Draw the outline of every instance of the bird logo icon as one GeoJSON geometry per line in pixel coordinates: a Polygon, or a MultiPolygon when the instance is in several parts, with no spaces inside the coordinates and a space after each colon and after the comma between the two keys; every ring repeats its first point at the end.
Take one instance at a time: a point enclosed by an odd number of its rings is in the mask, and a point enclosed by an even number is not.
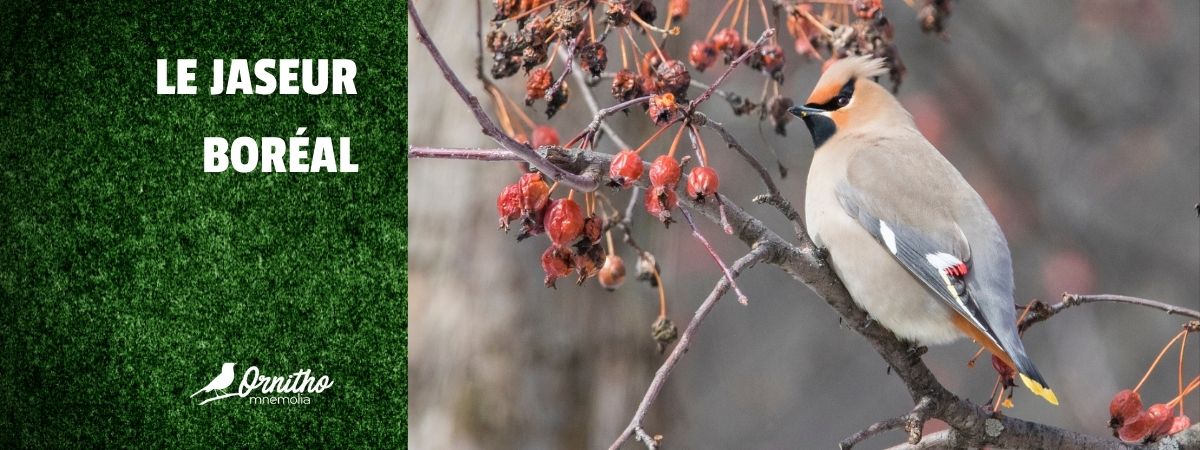
{"type": "Polygon", "coordinates": [[[223,364],[220,374],[216,377],[203,388],[197,391],[190,396],[194,398],[197,395],[204,392],[223,391],[232,385],[235,376],[234,371],[235,363],[227,362],[223,364]]]}

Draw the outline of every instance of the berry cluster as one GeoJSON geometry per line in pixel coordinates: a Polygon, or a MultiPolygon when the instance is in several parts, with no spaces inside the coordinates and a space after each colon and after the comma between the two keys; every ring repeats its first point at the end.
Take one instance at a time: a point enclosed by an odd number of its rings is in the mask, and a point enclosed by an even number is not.
{"type": "Polygon", "coordinates": [[[1188,335],[1194,332],[1200,332],[1200,321],[1193,321],[1184,325],[1184,329],[1165,346],[1153,362],[1139,383],[1132,389],[1126,389],[1116,393],[1110,403],[1110,425],[1115,437],[1130,443],[1150,443],[1163,437],[1175,434],[1191,426],[1191,421],[1184,411],[1184,400],[1191,392],[1200,387],[1200,376],[1195,377],[1186,386],[1183,384],[1184,352],[1188,335]],[[1179,393],[1174,399],[1166,403],[1158,403],[1144,409],[1142,399],[1138,392],[1164,355],[1176,342],[1180,342],[1179,361],[1179,393]],[[1178,404],[1178,415],[1174,412],[1178,404]]]}
{"type": "MultiPolygon", "coordinates": [[[[830,54],[825,66],[840,58],[857,55],[867,55],[885,59],[894,90],[898,88],[906,71],[894,41],[894,32],[889,20],[883,14],[882,0],[855,0],[846,4],[824,5],[818,13],[813,3],[799,3],[788,7],[787,28],[795,39],[795,51],[812,59],[823,59],[822,52],[830,54]]],[[[939,32],[943,20],[948,14],[948,1],[930,0],[925,8],[934,8],[933,3],[946,3],[946,13],[938,16],[939,32]]]]}

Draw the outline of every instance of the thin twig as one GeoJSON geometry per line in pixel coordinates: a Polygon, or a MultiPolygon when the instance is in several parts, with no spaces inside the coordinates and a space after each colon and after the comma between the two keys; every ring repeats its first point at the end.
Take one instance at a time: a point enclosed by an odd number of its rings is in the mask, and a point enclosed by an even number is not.
{"type": "Polygon", "coordinates": [[[759,51],[769,38],[775,35],[775,31],[772,27],[764,31],[754,44],[728,65],[725,72],[721,74],[715,82],[699,96],[691,101],[685,110],[685,115],[689,115],[694,112],[699,105],[708,100],[715,91],[728,77],[733,70],[755,52],[759,51]]]}
{"type": "Polygon", "coordinates": [[[692,235],[697,238],[716,262],[723,273],[724,277],[728,280],[738,297],[738,302],[744,305],[748,305],[748,299],[736,283],[730,270],[725,264],[705,237],[700,233],[691,216],[685,208],[679,208],[682,214],[691,229],[692,235]]]}
{"type": "Polygon", "coordinates": [[[1136,305],[1164,311],[1171,315],[1179,315],[1200,320],[1200,311],[1152,300],[1128,296],[1104,294],[1092,295],[1082,295],[1065,293],[1061,301],[1052,305],[1044,305],[1040,307],[1034,307],[1028,317],[1020,323],[1019,329],[1024,330],[1032,325],[1045,320],[1071,307],[1083,304],[1109,302],[1136,305]]]}
{"type": "MultiPolygon", "coordinates": [[[[728,278],[722,278],[694,314],[687,327],[680,336],[679,340],[667,358],[657,371],[651,383],[627,427],[610,447],[610,450],[616,450],[642,427],[642,422],[649,408],[657,398],[663,387],[667,378],[689,346],[700,325],[721,297],[727,292],[731,285],[728,278]]],[[[730,270],[735,277],[743,271],[761,260],[766,256],[768,249],[767,245],[754,245],[751,251],[746,255],[734,262],[730,270]]]]}
{"type": "MultiPolygon", "coordinates": [[[[592,120],[586,128],[568,142],[565,146],[570,147],[580,140],[585,138],[594,143],[594,136],[605,118],[618,112],[623,111],[635,105],[648,102],[653,96],[645,96],[626,101],[597,111],[592,120]]],[[[624,147],[625,150],[631,147],[624,147]]]]}
{"type": "Polygon", "coordinates": [[[884,420],[871,425],[842,440],[839,444],[840,450],[848,450],[859,443],[882,432],[903,427],[908,435],[907,442],[914,445],[921,440],[923,425],[933,404],[932,398],[925,397],[909,413],[899,417],[884,420]]]}
{"type": "MultiPolygon", "coordinates": [[[[587,104],[589,109],[594,115],[594,120],[598,125],[619,149],[627,149],[632,148],[613,130],[608,122],[595,119],[600,117],[600,107],[593,93],[584,78],[582,71],[573,71],[572,75],[574,79],[578,84],[584,99],[587,104]]],[[[592,134],[591,145],[594,147],[598,142],[598,134],[594,130],[592,134]]]]}

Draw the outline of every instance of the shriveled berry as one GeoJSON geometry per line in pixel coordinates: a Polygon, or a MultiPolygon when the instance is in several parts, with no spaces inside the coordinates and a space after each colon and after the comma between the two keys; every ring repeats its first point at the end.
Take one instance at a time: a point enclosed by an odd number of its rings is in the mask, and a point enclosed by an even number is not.
{"type": "Polygon", "coordinates": [[[733,28],[725,28],[716,33],[713,37],[713,42],[716,50],[725,54],[727,62],[741,55],[745,49],[745,45],[738,31],[733,28]]]}
{"type": "Polygon", "coordinates": [[[609,169],[610,185],[623,189],[630,186],[639,179],[643,172],[643,163],[638,154],[627,149],[620,152],[612,159],[609,169]]]}
{"type": "Polygon", "coordinates": [[[572,269],[572,255],[569,249],[549,246],[541,256],[541,265],[546,275],[544,281],[545,286],[551,288],[555,287],[555,280],[571,273],[572,269]]]}
{"type": "Polygon", "coordinates": [[[594,244],[599,242],[602,236],[604,225],[604,221],[602,217],[594,215],[585,218],[583,233],[588,243],[594,244]]]}
{"type": "Polygon", "coordinates": [[[603,246],[597,245],[591,245],[575,253],[572,261],[579,276],[577,280],[577,285],[582,285],[586,279],[597,275],[606,257],[606,252],[603,246]]]}
{"type": "Polygon", "coordinates": [[[600,42],[594,42],[583,45],[578,51],[579,55],[580,66],[594,76],[598,76],[605,70],[608,61],[605,46],[600,42]]]}
{"type": "Polygon", "coordinates": [[[693,67],[702,72],[715,63],[718,53],[711,42],[696,40],[691,46],[689,52],[689,61],[693,67]]]}
{"type": "Polygon", "coordinates": [[[584,218],[581,210],[577,203],[570,199],[558,199],[552,201],[544,219],[544,225],[547,233],[555,246],[567,246],[580,236],[584,225],[584,218]]]}
{"type": "Polygon", "coordinates": [[[677,195],[673,190],[663,186],[655,186],[647,191],[644,201],[647,212],[666,225],[669,225],[672,221],[671,211],[677,204],[677,195]]]}
{"type": "Polygon", "coordinates": [[[567,102],[569,98],[569,84],[563,83],[553,93],[547,103],[546,112],[547,118],[552,118],[567,102]]]}
{"type": "Polygon", "coordinates": [[[619,101],[624,102],[642,96],[642,83],[638,76],[625,68],[616,73],[614,77],[611,91],[613,96],[619,101]]]}
{"type": "Polygon", "coordinates": [[[658,92],[671,93],[676,97],[680,99],[686,98],[687,91],[691,82],[691,78],[690,74],[683,63],[678,60],[667,60],[660,63],[655,70],[655,78],[658,89],[658,92]]]}
{"type": "Polygon", "coordinates": [[[716,171],[711,166],[700,166],[692,169],[688,176],[687,190],[689,197],[697,201],[701,201],[708,197],[712,196],[716,193],[719,186],[719,179],[716,171]]]}
{"type": "Polygon", "coordinates": [[[499,226],[507,232],[509,229],[509,223],[519,217],[522,212],[520,190],[519,184],[515,183],[505,187],[498,196],[496,205],[499,218],[499,226]]]}
{"type": "Polygon", "coordinates": [[[855,0],[854,5],[854,12],[860,19],[869,20],[875,17],[882,9],[882,0],[855,0]]]}
{"type": "Polygon", "coordinates": [[[520,4],[519,0],[495,0],[493,1],[497,15],[493,19],[493,21],[502,21],[519,12],[520,4]]]}
{"type": "Polygon", "coordinates": [[[1016,370],[999,357],[993,354],[991,358],[991,364],[1004,381],[1005,385],[1011,385],[1016,375],[1016,370]]]}
{"type": "Polygon", "coordinates": [[[670,16],[672,21],[678,21],[687,16],[690,8],[690,0],[670,0],[668,4],[668,15],[670,16]]]}
{"type": "Polygon", "coordinates": [[[1141,442],[1149,436],[1153,427],[1159,425],[1151,419],[1146,411],[1142,411],[1134,417],[1127,419],[1123,425],[1117,431],[1117,437],[1126,442],[1141,442]]]}
{"type": "Polygon", "coordinates": [[[639,0],[634,10],[635,14],[645,23],[652,24],[657,17],[657,10],[652,1],[650,0],[639,0]]]}
{"type": "Polygon", "coordinates": [[[560,144],[560,139],[558,133],[553,127],[546,125],[539,125],[533,129],[533,140],[532,144],[534,148],[545,146],[556,146],[560,144]]]}
{"type": "Polygon", "coordinates": [[[528,173],[523,175],[518,183],[521,202],[520,203],[523,213],[527,215],[531,215],[542,210],[549,203],[549,186],[543,179],[540,173],[528,173]]]}
{"type": "Polygon", "coordinates": [[[1117,428],[1123,425],[1127,419],[1131,419],[1141,412],[1142,408],[1142,402],[1139,394],[1133,390],[1127,389],[1119,392],[1115,395],[1110,403],[1110,427],[1117,428]]]}
{"type": "Polygon", "coordinates": [[[636,279],[639,281],[644,281],[649,283],[651,287],[658,287],[658,282],[655,273],[661,274],[660,266],[656,263],[656,259],[651,252],[640,252],[636,267],[636,279]]]}
{"type": "Polygon", "coordinates": [[[674,116],[678,108],[674,95],[670,92],[653,96],[650,100],[647,112],[654,124],[658,126],[662,126],[668,124],[674,116]]]}
{"type": "Polygon", "coordinates": [[[784,52],[778,45],[772,44],[767,44],[759,50],[761,65],[761,70],[769,75],[778,81],[782,81],[782,77],[784,65],[784,52]]]}
{"type": "Polygon", "coordinates": [[[652,79],[654,76],[658,67],[665,59],[665,52],[660,56],[659,51],[649,51],[644,54],[641,62],[638,67],[643,78],[652,79]]]}
{"type": "Polygon", "coordinates": [[[617,289],[624,283],[626,273],[623,260],[620,256],[613,254],[609,254],[599,272],[598,276],[598,280],[601,286],[610,291],[617,289]]]}
{"type": "Polygon", "coordinates": [[[673,157],[669,155],[661,155],[653,161],[649,174],[652,185],[656,187],[666,187],[672,189],[677,185],[681,177],[681,168],[677,160],[673,157]]]}
{"type": "Polygon", "coordinates": [[[631,0],[614,0],[609,2],[605,12],[607,22],[614,27],[623,27],[629,24],[631,20],[630,16],[633,12],[633,8],[630,4],[631,0]]]}
{"type": "Polygon", "coordinates": [[[552,72],[547,68],[543,67],[538,67],[529,72],[526,82],[526,92],[525,101],[526,105],[531,105],[537,100],[543,98],[553,82],[552,72]]]}
{"type": "Polygon", "coordinates": [[[795,104],[791,98],[776,95],[769,101],[768,108],[769,116],[775,132],[782,136],[786,136],[786,126],[792,119],[793,115],[788,110],[795,104]]]}
{"type": "Polygon", "coordinates": [[[494,29],[489,32],[485,41],[487,45],[488,50],[494,53],[503,51],[508,41],[506,31],[499,29],[494,29]]]}
{"type": "Polygon", "coordinates": [[[1147,416],[1151,423],[1149,435],[1145,438],[1152,440],[1157,439],[1166,435],[1173,425],[1172,408],[1165,404],[1160,403],[1151,406],[1146,410],[1147,416]]]}

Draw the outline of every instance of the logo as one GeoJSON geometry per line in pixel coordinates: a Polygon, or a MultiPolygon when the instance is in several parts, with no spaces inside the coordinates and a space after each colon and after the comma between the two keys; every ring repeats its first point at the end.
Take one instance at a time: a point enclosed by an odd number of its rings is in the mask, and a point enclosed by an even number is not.
{"type": "Polygon", "coordinates": [[[248,397],[251,404],[291,405],[312,403],[309,394],[320,394],[334,384],[327,376],[313,377],[310,369],[304,369],[286,376],[262,376],[257,366],[250,366],[243,374],[236,392],[227,392],[234,382],[236,375],[234,367],[236,363],[227,362],[222,365],[220,373],[205,386],[189,397],[194,398],[200,394],[217,393],[199,402],[200,405],[230,397],[248,397]]]}

